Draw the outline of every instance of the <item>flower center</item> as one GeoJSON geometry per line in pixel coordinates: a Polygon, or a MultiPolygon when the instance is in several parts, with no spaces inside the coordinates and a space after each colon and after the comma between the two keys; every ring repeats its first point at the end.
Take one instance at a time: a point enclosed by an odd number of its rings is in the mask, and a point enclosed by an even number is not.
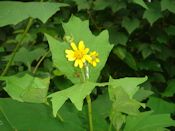
{"type": "Polygon", "coordinates": [[[75,51],[74,53],[74,57],[77,59],[82,59],[84,55],[85,54],[81,51],[75,51]]]}

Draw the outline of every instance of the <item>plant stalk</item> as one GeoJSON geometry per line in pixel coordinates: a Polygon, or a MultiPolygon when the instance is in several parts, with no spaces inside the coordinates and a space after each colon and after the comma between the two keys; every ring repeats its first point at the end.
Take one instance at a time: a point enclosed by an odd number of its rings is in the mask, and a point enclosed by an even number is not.
{"type": "Polygon", "coordinates": [[[6,66],[2,73],[1,72],[1,76],[2,76],[6,75],[15,57],[16,53],[22,44],[23,40],[24,40],[25,36],[29,30],[32,24],[33,20],[33,18],[30,18],[26,27],[22,35],[22,37],[18,44],[16,46],[12,53],[12,56],[6,65],[6,66]]]}
{"type": "Polygon", "coordinates": [[[41,58],[38,62],[34,69],[32,73],[35,74],[41,63],[44,59],[50,52],[50,50],[46,52],[41,58]]]}
{"type": "MultiPolygon", "coordinates": [[[[89,126],[89,131],[93,131],[93,127],[92,114],[92,107],[91,98],[89,94],[88,96],[87,94],[86,99],[88,106],[88,112],[89,126]]],[[[85,63],[84,66],[86,68],[82,69],[81,68],[83,82],[86,82],[89,78],[89,69],[87,63],[85,63]]]]}

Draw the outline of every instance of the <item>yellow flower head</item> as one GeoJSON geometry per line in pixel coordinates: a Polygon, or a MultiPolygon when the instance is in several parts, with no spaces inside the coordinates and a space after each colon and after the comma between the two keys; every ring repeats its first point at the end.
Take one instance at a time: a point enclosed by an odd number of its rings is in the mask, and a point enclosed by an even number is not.
{"type": "Polygon", "coordinates": [[[93,59],[89,56],[91,55],[86,54],[89,52],[89,48],[85,48],[84,42],[82,41],[80,41],[77,48],[76,44],[73,42],[71,42],[71,44],[72,50],[65,50],[66,56],[66,58],[70,61],[75,61],[74,66],[77,67],[79,66],[79,68],[82,68],[84,64],[84,63],[87,61],[85,60],[90,61],[93,59]]]}
{"type": "Polygon", "coordinates": [[[89,61],[91,65],[92,63],[93,67],[96,67],[97,63],[101,61],[99,60],[98,56],[98,53],[95,51],[94,51],[90,53],[91,59],[92,57],[91,61],[89,61]]]}

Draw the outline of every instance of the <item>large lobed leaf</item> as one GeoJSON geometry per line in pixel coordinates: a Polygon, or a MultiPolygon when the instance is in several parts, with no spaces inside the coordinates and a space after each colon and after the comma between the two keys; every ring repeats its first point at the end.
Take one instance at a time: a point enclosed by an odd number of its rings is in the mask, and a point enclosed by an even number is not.
{"type": "Polygon", "coordinates": [[[171,119],[169,114],[160,114],[154,115],[150,112],[144,112],[137,116],[128,116],[126,121],[126,125],[124,129],[124,131],[149,131],[147,130],[152,131],[164,131],[167,129],[163,129],[166,127],[173,126],[175,125],[175,121],[174,121],[171,119]]]}
{"type": "Polygon", "coordinates": [[[74,105],[75,105],[78,110],[82,110],[83,102],[84,98],[91,93],[94,88],[95,88],[96,84],[91,82],[87,82],[83,83],[77,84],[67,89],[60,91],[54,93],[48,96],[49,97],[51,97],[53,112],[53,114],[56,118],[57,112],[65,102],[68,99],[70,99],[74,105]]]}
{"type": "Polygon", "coordinates": [[[144,107],[145,105],[134,99],[133,98],[133,97],[138,90],[139,90],[139,86],[137,86],[147,80],[147,77],[144,78],[129,78],[113,79],[111,78],[109,82],[109,93],[110,99],[113,103],[112,105],[112,109],[110,117],[112,123],[117,130],[121,129],[122,125],[125,123],[126,115],[123,114],[132,115],[137,115],[140,113],[139,110],[140,106],[142,106],[144,107]]]}
{"type": "Polygon", "coordinates": [[[6,1],[2,1],[4,2],[0,2],[0,27],[11,24],[15,24],[14,25],[30,17],[34,18],[38,18],[40,20],[44,23],[54,14],[62,7],[67,6],[66,4],[60,3],[42,2],[20,2],[6,1]]]}
{"type": "Polygon", "coordinates": [[[50,112],[51,112],[51,108],[43,104],[22,103],[8,98],[9,99],[2,99],[1,97],[0,102],[0,127],[1,131],[11,131],[15,130],[24,131],[30,131],[28,130],[35,131],[53,131],[57,130],[61,131],[66,130],[68,131],[73,130],[78,131],[83,130],[82,125],[81,119],[78,116],[78,111],[75,110],[72,106],[66,105],[60,110],[62,118],[65,122],[62,122],[58,119],[53,118],[53,117],[50,112]]]}
{"type": "Polygon", "coordinates": [[[0,76],[0,80],[5,80],[6,84],[6,87],[5,85],[4,90],[14,99],[22,102],[26,101],[27,102],[42,103],[46,102],[48,89],[50,81],[50,77],[47,76],[42,78],[33,76],[29,74],[25,73],[24,76],[22,73],[11,76],[1,77],[0,76]]]}
{"type": "MultiPolygon", "coordinates": [[[[65,35],[68,36],[73,37],[74,41],[77,43],[81,40],[83,40],[85,42],[85,46],[89,48],[91,52],[92,51],[97,51],[99,54],[100,61],[95,68],[90,66],[89,65],[90,75],[90,79],[88,80],[95,82],[98,78],[102,69],[103,68],[105,64],[109,54],[113,46],[109,44],[109,40],[108,42],[109,37],[108,33],[106,30],[102,32],[97,36],[93,35],[89,28],[89,20],[83,21],[78,18],[74,16],[72,16],[69,21],[68,23],[63,23],[63,27],[65,31],[65,35]]],[[[46,36],[48,40],[50,48],[52,54],[52,58],[55,66],[64,74],[74,83],[78,83],[80,82],[79,77],[75,77],[80,75],[78,68],[74,68],[73,66],[73,62],[69,62],[66,58],[65,55],[65,51],[66,49],[70,49],[70,47],[68,43],[61,41],[59,41],[50,36],[46,34],[46,36]]]]}

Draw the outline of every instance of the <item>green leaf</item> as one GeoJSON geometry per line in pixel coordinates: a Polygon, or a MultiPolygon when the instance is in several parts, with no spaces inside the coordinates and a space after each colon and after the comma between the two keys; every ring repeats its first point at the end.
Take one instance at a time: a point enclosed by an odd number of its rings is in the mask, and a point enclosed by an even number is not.
{"type": "Polygon", "coordinates": [[[151,108],[154,112],[154,114],[159,114],[170,113],[174,113],[175,111],[175,104],[174,103],[170,103],[160,98],[156,97],[150,97],[148,101],[147,106],[151,108]]]}
{"type": "Polygon", "coordinates": [[[66,131],[74,130],[76,131],[83,130],[81,126],[81,120],[78,116],[78,112],[71,107],[72,106],[65,105],[60,111],[62,117],[64,121],[63,123],[59,120],[52,117],[51,113],[51,109],[47,106],[43,104],[39,104],[23,103],[15,101],[11,99],[2,99],[1,97],[0,102],[0,121],[3,123],[0,125],[0,129],[3,131],[8,131],[17,130],[21,131],[28,130],[37,131],[41,130],[44,131],[48,131],[61,130],[59,131],[68,130],[66,131]]]}
{"type": "Polygon", "coordinates": [[[121,87],[117,87],[115,88],[111,87],[110,89],[109,87],[109,92],[110,98],[113,102],[113,113],[111,114],[114,114],[118,112],[127,114],[132,115],[137,115],[139,112],[139,110],[138,110],[142,104],[139,102],[131,98],[130,97],[126,91],[121,87]]]}
{"type": "Polygon", "coordinates": [[[126,6],[125,2],[121,1],[117,1],[116,3],[116,0],[94,0],[96,1],[92,4],[94,4],[94,8],[92,9],[97,10],[102,10],[108,7],[110,7],[111,8],[113,12],[117,12],[119,10],[123,8],[126,8],[126,6]]]}
{"type": "Polygon", "coordinates": [[[51,97],[52,104],[53,110],[53,114],[56,118],[57,112],[65,102],[68,99],[70,99],[75,106],[78,110],[82,110],[83,102],[84,98],[91,93],[94,88],[95,88],[96,84],[91,82],[87,82],[83,83],[77,84],[67,89],[60,91],[54,93],[48,96],[49,98],[51,97]]]}
{"type": "Polygon", "coordinates": [[[149,90],[147,90],[140,88],[136,93],[133,98],[139,101],[142,101],[149,97],[149,96],[153,94],[153,92],[149,90]]]}
{"type": "Polygon", "coordinates": [[[143,0],[133,0],[133,2],[141,6],[146,9],[148,9],[148,7],[143,0]]]}
{"type": "Polygon", "coordinates": [[[138,91],[139,87],[138,85],[144,82],[147,78],[147,77],[143,78],[128,78],[114,79],[110,79],[109,84],[109,88],[108,88],[110,99],[113,103],[112,105],[112,109],[110,117],[110,119],[112,122],[114,126],[117,130],[121,130],[120,129],[125,122],[126,115],[124,114],[131,115],[136,115],[140,113],[139,110],[140,106],[145,107],[145,105],[134,99],[133,98],[134,94],[138,91]]]}
{"type": "MultiPolygon", "coordinates": [[[[109,44],[109,40],[108,42],[109,37],[108,33],[106,30],[102,32],[97,36],[94,36],[91,32],[89,28],[89,21],[82,21],[78,18],[74,16],[72,16],[69,21],[68,23],[63,23],[63,27],[65,31],[65,35],[68,36],[72,37],[74,39],[75,43],[77,43],[81,40],[83,40],[85,44],[85,46],[89,48],[91,52],[92,51],[97,51],[99,55],[100,63],[98,63],[96,67],[89,66],[90,76],[90,81],[91,81],[95,82],[98,78],[100,74],[100,72],[104,66],[108,57],[109,54],[113,46],[109,44]]],[[[80,72],[78,68],[76,68],[73,66],[73,62],[68,61],[65,56],[66,55],[65,52],[66,49],[70,49],[70,47],[68,43],[62,41],[58,41],[50,36],[48,35],[46,35],[47,38],[49,43],[50,49],[52,53],[52,58],[55,66],[64,74],[74,83],[78,83],[80,82],[79,79],[80,72]],[[58,54],[59,52],[59,56],[58,54]]]]}
{"type": "Polygon", "coordinates": [[[173,35],[174,37],[175,33],[175,26],[171,25],[169,26],[166,28],[165,27],[165,32],[169,35],[173,35]]]}
{"type": "Polygon", "coordinates": [[[113,28],[109,29],[110,42],[116,45],[120,44],[126,46],[128,40],[128,36],[124,33],[122,32],[118,32],[116,28],[113,28]]]}
{"type": "Polygon", "coordinates": [[[161,72],[162,71],[161,64],[158,62],[154,60],[148,59],[146,59],[146,60],[139,63],[137,63],[137,67],[141,70],[148,70],[153,71],[157,71],[161,72]]]}
{"type": "Polygon", "coordinates": [[[90,3],[86,0],[72,0],[75,1],[78,7],[78,10],[87,9],[91,8],[90,7],[90,3]]]}
{"type": "Polygon", "coordinates": [[[117,79],[113,79],[111,78],[109,82],[109,83],[112,87],[113,88],[123,88],[123,89],[129,96],[129,98],[132,98],[135,93],[139,90],[139,86],[137,85],[141,84],[147,80],[147,77],[146,76],[144,77],[139,78],[135,77],[129,77],[117,79]]]}
{"type": "Polygon", "coordinates": [[[135,70],[137,70],[137,67],[136,62],[132,54],[129,52],[123,47],[117,47],[113,49],[113,53],[115,54],[122,60],[130,67],[135,70]]]}
{"type": "Polygon", "coordinates": [[[148,20],[151,25],[160,18],[162,17],[161,9],[160,8],[159,3],[156,2],[155,4],[151,4],[151,6],[146,10],[145,11],[143,17],[144,18],[148,20]]]}
{"type": "Polygon", "coordinates": [[[175,92],[175,79],[172,79],[168,81],[167,84],[168,85],[165,90],[163,94],[161,95],[168,97],[173,96],[175,92]]]}
{"type": "Polygon", "coordinates": [[[136,18],[131,19],[127,17],[125,17],[122,22],[122,27],[124,27],[128,32],[130,34],[136,29],[139,27],[140,23],[140,21],[136,18]]]}
{"type": "MultiPolygon", "coordinates": [[[[18,52],[16,54],[14,58],[14,62],[21,62],[25,64],[26,66],[31,65],[34,60],[37,60],[46,52],[45,49],[41,48],[36,48],[32,50],[30,50],[24,47],[23,47],[21,48],[20,48],[18,52]]],[[[4,60],[8,61],[11,57],[13,55],[9,55],[9,56],[4,57],[4,60]]]]}
{"type": "Polygon", "coordinates": [[[7,1],[3,1],[1,2],[0,3],[0,16],[1,20],[0,23],[0,27],[11,24],[15,24],[14,25],[30,17],[34,18],[38,18],[40,20],[44,23],[54,14],[59,10],[60,10],[60,7],[68,6],[66,4],[60,3],[41,2],[21,2],[7,1]]]}
{"type": "Polygon", "coordinates": [[[124,131],[149,131],[147,130],[152,131],[157,131],[155,130],[161,131],[165,131],[161,128],[170,127],[168,126],[173,126],[175,125],[175,121],[174,121],[171,119],[169,114],[157,114],[155,115],[150,113],[152,112],[143,112],[145,113],[140,113],[140,115],[136,116],[128,116],[126,121],[126,125],[124,129],[124,131]]]}
{"type": "Polygon", "coordinates": [[[161,0],[161,9],[162,11],[167,10],[168,10],[173,13],[175,13],[175,1],[173,0],[161,0]]]}
{"type": "Polygon", "coordinates": [[[5,77],[0,77],[1,80],[5,80],[6,84],[6,87],[5,85],[4,90],[14,99],[22,102],[26,101],[27,102],[42,103],[46,102],[47,97],[47,93],[50,81],[50,77],[49,79],[48,75],[43,77],[43,78],[36,77],[32,76],[29,74],[25,73],[24,76],[22,73],[11,76],[5,77]]]}

